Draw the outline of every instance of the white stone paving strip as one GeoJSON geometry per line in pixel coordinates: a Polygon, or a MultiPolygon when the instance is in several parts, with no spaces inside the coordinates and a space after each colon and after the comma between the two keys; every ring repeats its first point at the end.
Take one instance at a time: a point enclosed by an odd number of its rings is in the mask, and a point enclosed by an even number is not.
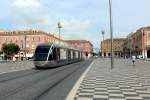
{"type": "Polygon", "coordinates": [[[94,63],[94,60],[85,71],[78,80],[70,92],[66,98],[66,100],[73,100],[79,87],[80,87],[80,85],[82,82],[84,78],[88,72],[91,68],[94,63]]]}

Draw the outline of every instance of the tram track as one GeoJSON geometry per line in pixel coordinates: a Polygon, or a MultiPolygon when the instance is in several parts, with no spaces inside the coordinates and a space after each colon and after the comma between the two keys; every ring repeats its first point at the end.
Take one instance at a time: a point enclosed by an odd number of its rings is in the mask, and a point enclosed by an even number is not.
{"type": "Polygon", "coordinates": [[[35,74],[40,73],[47,70],[54,70],[58,68],[60,67],[57,67],[57,68],[53,69],[55,68],[44,69],[40,70],[35,68],[29,69],[31,70],[26,70],[14,72],[6,73],[0,75],[0,83],[7,82],[5,81],[10,81],[16,79],[22,78],[27,76],[35,74]],[[14,73],[16,74],[13,74],[14,73]]]}
{"type": "Polygon", "coordinates": [[[55,83],[54,83],[50,86],[37,97],[33,100],[40,100],[41,96],[42,97],[49,91],[56,86],[61,82],[74,73],[78,71],[81,67],[85,65],[87,63],[85,63],[81,66],[79,66],[70,72],[63,76],[63,78],[61,78],[55,83]]]}
{"type": "Polygon", "coordinates": [[[25,70],[25,72],[23,71],[21,71],[22,72],[24,73],[20,73],[20,71],[19,71],[18,70],[19,74],[5,73],[9,75],[5,75],[5,74],[0,76],[0,83],[1,83],[12,80],[17,79],[31,75],[36,74],[43,71],[38,70],[30,69],[32,70],[25,70]]]}
{"type": "Polygon", "coordinates": [[[69,65],[61,67],[51,70],[49,70],[41,71],[38,75],[39,70],[37,73],[38,74],[34,74],[32,75],[31,73],[31,78],[29,74],[26,75],[28,76],[24,75],[23,76],[22,78],[21,75],[18,79],[17,77],[10,80],[4,81],[1,82],[3,83],[0,83],[0,91],[3,91],[3,93],[0,92],[0,99],[3,100],[3,99],[5,100],[5,98],[10,97],[13,95],[18,93],[23,90],[26,90],[26,88],[29,88],[43,81],[44,80],[48,79],[49,81],[49,78],[55,76],[55,74],[60,72],[60,74],[63,70],[67,70],[71,69],[71,68],[76,66],[76,67],[80,64],[78,63],[83,63],[81,62],[74,64],[71,66],[72,65],[67,66],[69,65]],[[4,87],[5,87],[8,86],[9,88],[8,90],[4,90],[3,86],[4,87]],[[24,82],[20,82],[23,80],[27,80],[29,79],[31,81],[24,82]],[[17,84],[18,83],[16,82],[20,83],[17,87],[13,86],[17,84]],[[32,81],[31,79],[32,76],[32,81]],[[12,83],[13,85],[10,84],[12,83]]]}

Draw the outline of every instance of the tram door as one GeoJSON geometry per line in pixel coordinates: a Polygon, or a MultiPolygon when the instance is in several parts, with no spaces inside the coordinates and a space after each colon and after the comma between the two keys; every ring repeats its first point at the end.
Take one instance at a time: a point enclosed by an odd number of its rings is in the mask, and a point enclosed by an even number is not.
{"type": "Polygon", "coordinates": [[[148,50],[147,53],[147,58],[150,58],[150,50],[148,50]]]}
{"type": "Polygon", "coordinates": [[[71,59],[71,52],[72,51],[68,50],[68,61],[72,60],[71,59]]]}
{"type": "Polygon", "coordinates": [[[60,49],[58,48],[53,48],[53,57],[54,61],[60,61],[60,49]]]}
{"type": "Polygon", "coordinates": [[[78,59],[80,59],[80,52],[78,50],[78,59]]]}

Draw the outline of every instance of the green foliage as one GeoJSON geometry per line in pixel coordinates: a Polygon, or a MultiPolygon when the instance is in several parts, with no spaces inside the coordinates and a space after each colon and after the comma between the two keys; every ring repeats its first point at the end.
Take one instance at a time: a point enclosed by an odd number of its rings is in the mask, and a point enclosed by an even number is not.
{"type": "Polygon", "coordinates": [[[2,50],[5,54],[5,55],[9,56],[13,56],[19,52],[20,50],[19,46],[16,44],[11,43],[9,44],[3,44],[2,49],[2,50]]]}

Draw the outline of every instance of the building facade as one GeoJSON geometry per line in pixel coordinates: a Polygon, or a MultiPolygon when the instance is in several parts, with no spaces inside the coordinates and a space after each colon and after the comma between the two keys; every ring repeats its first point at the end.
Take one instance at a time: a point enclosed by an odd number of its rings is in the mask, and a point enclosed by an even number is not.
{"type": "Polygon", "coordinates": [[[83,55],[86,59],[88,56],[88,58],[92,56],[93,50],[93,46],[91,42],[86,40],[67,40],[68,45],[71,47],[77,48],[81,50],[82,51],[84,55],[83,55]]]}
{"type": "MultiPolygon", "coordinates": [[[[117,57],[123,57],[123,47],[126,39],[124,38],[116,38],[114,39],[113,40],[113,46],[114,56],[117,57]]],[[[111,57],[111,39],[107,39],[101,42],[101,55],[104,57],[111,57]]]]}
{"type": "MultiPolygon", "coordinates": [[[[55,36],[42,31],[32,30],[29,30],[25,31],[16,31],[0,32],[0,51],[3,44],[5,44],[14,43],[18,45],[19,45],[20,49],[21,49],[21,53],[24,58],[25,54],[25,50],[26,52],[26,57],[32,57],[34,52],[37,45],[43,43],[54,43],[58,44],[58,43],[62,45],[68,45],[66,41],[55,36]],[[25,43],[26,45],[26,51],[25,48],[25,43]]],[[[18,54],[19,56],[21,55],[19,54],[18,54]]]]}
{"type": "Polygon", "coordinates": [[[139,29],[135,32],[131,33],[127,36],[128,40],[127,38],[126,43],[124,47],[125,54],[126,56],[130,56],[131,57],[133,55],[137,57],[141,57],[147,59],[145,58],[150,58],[150,27],[144,27],[139,29]]]}
{"type": "Polygon", "coordinates": [[[124,57],[126,58],[130,58],[132,53],[132,46],[131,41],[132,43],[132,37],[131,39],[132,34],[134,34],[132,31],[131,33],[127,35],[125,42],[123,48],[124,46],[123,50],[124,48],[123,52],[124,50],[124,57]]]}

